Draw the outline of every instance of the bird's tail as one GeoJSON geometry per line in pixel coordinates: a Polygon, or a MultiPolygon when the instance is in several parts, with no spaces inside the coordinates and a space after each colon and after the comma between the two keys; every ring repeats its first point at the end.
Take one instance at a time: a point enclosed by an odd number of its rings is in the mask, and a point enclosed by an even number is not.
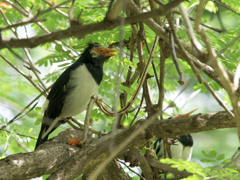
{"type": "Polygon", "coordinates": [[[37,141],[35,148],[35,150],[36,150],[38,146],[39,146],[48,140],[48,137],[50,133],[48,134],[43,138],[42,137],[45,132],[46,132],[49,127],[49,126],[44,123],[42,123],[41,128],[37,141]]]}
{"type": "Polygon", "coordinates": [[[35,148],[35,150],[36,150],[38,146],[39,146],[48,140],[48,136],[59,126],[65,122],[63,122],[60,120],[56,118],[57,119],[53,119],[49,117],[46,115],[44,115],[42,122],[41,128],[37,141],[35,148]]]}

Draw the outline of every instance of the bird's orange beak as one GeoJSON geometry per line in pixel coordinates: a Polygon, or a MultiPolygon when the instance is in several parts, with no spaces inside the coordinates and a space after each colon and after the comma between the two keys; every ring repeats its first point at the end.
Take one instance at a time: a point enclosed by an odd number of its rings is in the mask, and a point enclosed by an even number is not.
{"type": "Polygon", "coordinates": [[[99,48],[95,48],[94,51],[98,52],[98,53],[103,55],[106,56],[116,56],[116,54],[112,54],[111,52],[118,52],[115,50],[104,47],[97,47],[99,48]]]}
{"type": "Polygon", "coordinates": [[[188,113],[181,115],[177,115],[173,118],[176,118],[174,119],[182,117],[186,117],[190,115],[198,109],[196,109],[188,113]]]}

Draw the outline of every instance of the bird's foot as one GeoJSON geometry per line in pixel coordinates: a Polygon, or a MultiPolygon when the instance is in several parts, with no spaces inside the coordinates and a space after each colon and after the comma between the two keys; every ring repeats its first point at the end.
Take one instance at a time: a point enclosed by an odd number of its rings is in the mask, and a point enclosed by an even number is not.
{"type": "Polygon", "coordinates": [[[73,146],[77,146],[75,145],[79,144],[77,143],[81,141],[81,139],[76,139],[78,140],[72,139],[70,139],[68,132],[68,130],[66,130],[68,139],[69,139],[69,145],[73,146]]]}

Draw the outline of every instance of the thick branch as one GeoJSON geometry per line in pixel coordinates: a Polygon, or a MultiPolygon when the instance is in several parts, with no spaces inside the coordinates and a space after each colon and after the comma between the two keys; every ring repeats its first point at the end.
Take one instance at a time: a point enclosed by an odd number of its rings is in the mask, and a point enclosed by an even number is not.
{"type": "MultiPolygon", "coordinates": [[[[91,142],[87,141],[85,146],[80,149],[67,145],[68,139],[65,131],[58,136],[48,141],[39,147],[36,151],[29,153],[12,155],[4,159],[0,160],[0,172],[5,172],[0,174],[0,179],[23,179],[37,177],[46,174],[50,174],[57,169],[58,172],[55,172],[52,178],[62,176],[64,173],[65,179],[72,179],[82,173],[95,166],[105,159],[109,152],[108,145],[109,140],[113,137],[112,133],[106,135],[99,139],[91,140],[91,142]],[[70,158],[74,153],[78,153],[72,158],[70,158]],[[39,157],[41,157],[41,161],[39,161],[39,157]],[[11,171],[11,174],[7,173],[11,171]],[[66,159],[69,159],[67,162],[66,159]]],[[[226,112],[219,112],[215,113],[201,114],[198,115],[182,118],[161,121],[157,120],[152,121],[152,124],[146,129],[141,131],[141,133],[132,141],[128,144],[126,148],[129,148],[134,146],[141,147],[145,145],[149,140],[154,140],[158,137],[174,137],[179,135],[217,129],[236,127],[236,123],[232,117],[226,112]]],[[[120,129],[115,132],[116,140],[113,148],[117,148],[119,144],[125,141],[130,135],[136,131],[149,120],[140,120],[128,129],[120,129]]],[[[82,138],[82,131],[68,130],[72,138],[76,139],[78,138],[82,138]]]]}
{"type": "MultiPolygon", "coordinates": [[[[114,21],[104,21],[97,23],[90,24],[77,27],[71,27],[65,30],[57,31],[58,32],[53,32],[50,34],[41,35],[26,39],[19,39],[19,40],[14,38],[6,39],[3,38],[3,40],[0,44],[0,49],[7,48],[7,47],[16,48],[21,48],[25,47],[32,48],[42,44],[56,40],[65,39],[74,36],[78,38],[84,38],[85,35],[88,34],[99,31],[108,30],[110,30],[120,26],[121,22],[120,24],[121,19],[117,19],[114,21]]],[[[140,14],[125,18],[124,19],[126,25],[129,24],[138,22],[151,17],[158,16],[166,15],[169,11],[171,8],[176,7],[179,3],[183,1],[184,0],[176,0],[172,2],[171,2],[165,6],[150,12],[140,13],[140,14]]]]}

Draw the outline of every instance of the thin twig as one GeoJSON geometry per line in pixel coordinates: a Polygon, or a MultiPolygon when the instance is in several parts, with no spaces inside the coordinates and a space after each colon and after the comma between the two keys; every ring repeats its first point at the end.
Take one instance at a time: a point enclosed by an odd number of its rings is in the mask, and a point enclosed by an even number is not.
{"type": "Polygon", "coordinates": [[[27,9],[17,0],[14,0],[24,11],[28,13],[27,9]]]}
{"type": "Polygon", "coordinates": [[[110,6],[105,5],[103,6],[87,6],[83,7],[86,9],[90,9],[101,8],[105,8],[110,6]]]}
{"type": "Polygon", "coordinates": [[[140,111],[141,107],[143,103],[144,97],[143,93],[142,96],[140,104],[138,109],[132,121],[131,122],[129,127],[131,127],[133,124],[137,116],[140,111]]]}
{"type": "Polygon", "coordinates": [[[224,32],[226,31],[226,27],[225,29],[222,18],[219,10],[220,8],[219,4],[218,6],[217,4],[218,9],[216,13],[217,15],[218,20],[221,27],[224,32]]]}
{"type": "Polygon", "coordinates": [[[137,175],[144,180],[145,180],[145,178],[133,170],[125,163],[117,159],[118,162],[122,164],[126,167],[132,172],[137,175]]]}
{"type": "Polygon", "coordinates": [[[240,38],[240,35],[238,35],[238,36],[232,39],[228,44],[223,47],[225,48],[223,48],[217,52],[217,56],[220,57],[222,53],[223,53],[231,46],[240,38]]]}
{"type": "Polygon", "coordinates": [[[24,144],[19,141],[13,136],[11,137],[15,140],[19,147],[20,147],[26,152],[31,152],[31,150],[24,145],[24,144]]]}
{"type": "Polygon", "coordinates": [[[48,12],[59,7],[60,6],[69,2],[73,0],[67,0],[65,1],[64,1],[60,3],[55,5],[55,4],[45,10],[41,11],[38,12],[36,16],[39,16],[48,12]]]}
{"type": "Polygon", "coordinates": [[[201,45],[197,40],[196,36],[195,35],[192,27],[188,17],[182,4],[179,5],[179,10],[183,18],[184,23],[186,27],[187,34],[191,40],[192,43],[197,50],[200,51],[202,50],[202,46],[201,45]]]}
{"type": "Polygon", "coordinates": [[[202,16],[203,10],[204,12],[204,7],[206,3],[206,1],[204,0],[200,0],[200,2],[198,6],[197,5],[197,9],[195,21],[195,30],[199,29],[200,21],[202,16]]]}
{"type": "MultiPolygon", "coordinates": [[[[207,28],[217,32],[220,33],[224,32],[224,31],[217,28],[211,26],[202,22],[200,22],[201,25],[207,28]]],[[[189,16],[189,18],[191,21],[195,21],[195,18],[189,16]]],[[[177,11],[172,11],[175,13],[181,14],[177,11]]]]}
{"type": "Polygon", "coordinates": [[[3,26],[0,28],[0,31],[5,30],[12,28],[15,28],[16,27],[25,25],[31,23],[42,22],[47,20],[45,19],[40,19],[30,18],[32,19],[28,19],[21,21],[21,22],[9,25],[3,26]]]}
{"type": "Polygon", "coordinates": [[[83,142],[84,144],[87,139],[87,135],[88,133],[89,123],[90,117],[94,102],[95,102],[96,98],[95,94],[94,96],[92,96],[88,105],[87,111],[85,116],[84,127],[83,134],[83,138],[81,142],[81,145],[83,142]]]}
{"type": "Polygon", "coordinates": [[[240,15],[240,13],[237,12],[230,7],[219,1],[213,0],[212,1],[217,4],[218,4],[227,9],[233,12],[238,15],[240,15]]]}
{"type": "Polygon", "coordinates": [[[240,73],[240,64],[238,64],[236,70],[233,82],[235,90],[239,87],[239,83],[240,73]]]}
{"type": "Polygon", "coordinates": [[[194,77],[193,77],[191,78],[186,82],[184,87],[182,89],[174,99],[175,100],[171,101],[171,103],[163,110],[162,111],[160,115],[163,115],[161,114],[169,108],[175,106],[175,102],[178,97],[182,94],[193,81],[194,79],[194,77]]]}
{"type": "MultiPolygon", "coordinates": [[[[77,54],[80,54],[77,52],[65,43],[62,41],[60,41],[54,40],[54,43],[57,44],[63,45],[62,44],[64,45],[70,49],[71,51],[77,54]]],[[[52,34],[51,33],[41,22],[38,22],[37,25],[44,31],[48,34],[52,34]]],[[[64,46],[63,47],[62,45],[62,49],[65,53],[67,50],[64,46]]],[[[69,54],[67,55],[71,58],[75,57],[71,54],[69,54]]]]}
{"type": "Polygon", "coordinates": [[[184,77],[184,75],[178,62],[178,60],[176,54],[175,48],[174,45],[174,40],[173,36],[171,32],[171,30],[169,30],[169,40],[170,50],[174,64],[175,64],[177,71],[179,75],[179,79],[178,83],[181,85],[185,84],[184,77]]]}
{"type": "MultiPolygon", "coordinates": [[[[217,28],[211,26],[202,22],[199,22],[200,24],[210,29],[219,33],[225,32],[224,31],[217,28]]],[[[195,21],[195,18],[194,18],[190,16],[189,15],[189,19],[192,21],[195,21]]],[[[173,13],[176,13],[181,15],[179,11],[173,10],[173,13]]]]}
{"type": "Polygon", "coordinates": [[[18,133],[5,129],[1,129],[1,130],[11,134],[16,134],[16,135],[24,137],[29,138],[36,140],[38,139],[30,136],[29,136],[18,133]]]}
{"type": "Polygon", "coordinates": [[[69,12],[69,20],[72,21],[74,19],[73,14],[74,8],[75,0],[72,0],[72,2],[69,12]]]}
{"type": "Polygon", "coordinates": [[[73,129],[77,130],[81,130],[83,129],[79,128],[76,126],[70,121],[66,118],[62,118],[62,120],[63,120],[71,126],[73,127],[73,129]]]}
{"type": "MultiPolygon", "coordinates": [[[[152,65],[154,72],[156,81],[159,88],[160,88],[160,85],[158,77],[155,66],[154,62],[152,60],[152,65]]],[[[146,45],[148,52],[149,53],[150,53],[150,49],[147,41],[144,35],[144,41],[146,45]]]]}
{"type": "MultiPolygon", "coordinates": [[[[93,127],[90,126],[88,127],[89,131],[90,131],[95,134],[97,134],[101,136],[103,136],[107,134],[107,133],[95,130],[93,127]]],[[[74,121],[73,122],[79,125],[79,127],[83,127],[84,125],[85,124],[73,117],[70,118],[74,121]]]]}
{"type": "Polygon", "coordinates": [[[25,116],[35,108],[38,103],[37,101],[27,112],[18,118],[19,119],[20,119],[25,116]]]}
{"type": "MultiPolygon", "coordinates": [[[[168,70],[165,73],[165,61],[166,59],[164,51],[165,51],[165,48],[163,43],[165,43],[161,40],[159,40],[160,54],[161,52],[160,61],[160,75],[159,90],[159,94],[158,103],[159,109],[163,110],[161,109],[163,109],[164,91],[164,83],[165,75],[168,70]]],[[[163,119],[163,117],[161,114],[161,119],[163,119]]],[[[170,67],[167,69],[170,69],[171,65],[170,67]]],[[[173,63],[172,64],[173,66],[173,63]]]]}
{"type": "Polygon", "coordinates": [[[240,153],[240,148],[239,146],[236,152],[235,152],[231,158],[233,160],[236,156],[237,155],[240,153]]]}
{"type": "MultiPolygon", "coordinates": [[[[62,11],[57,8],[53,9],[62,15],[69,18],[68,14],[62,11]]],[[[53,4],[52,4],[46,0],[41,0],[50,6],[53,6],[53,4]]],[[[61,7],[60,5],[59,8],[61,7]]]]}
{"type": "Polygon", "coordinates": [[[38,85],[32,80],[31,76],[28,76],[23,72],[13,65],[10,61],[0,54],[0,57],[3,59],[13,68],[24,77],[36,88],[39,92],[43,92],[42,91],[38,85]]]}
{"type": "MultiPolygon", "coordinates": [[[[191,60],[183,47],[179,41],[179,38],[177,36],[176,31],[175,31],[173,22],[171,16],[171,14],[169,14],[168,16],[167,14],[167,18],[171,29],[172,34],[174,37],[174,39],[176,43],[180,49],[180,50],[186,58],[187,61],[191,67],[193,71],[198,79],[199,82],[202,83],[202,79],[200,74],[197,70],[195,66],[191,60]]],[[[191,26],[191,24],[188,25],[191,26]]],[[[173,45],[174,47],[174,42],[173,45]]]]}

